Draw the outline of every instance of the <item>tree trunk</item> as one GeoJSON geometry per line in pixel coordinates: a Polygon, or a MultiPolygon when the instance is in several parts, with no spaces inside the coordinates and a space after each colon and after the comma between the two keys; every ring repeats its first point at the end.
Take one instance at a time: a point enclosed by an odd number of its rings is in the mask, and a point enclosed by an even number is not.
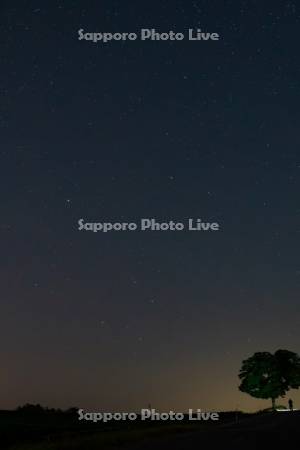
{"type": "Polygon", "coordinates": [[[272,399],[272,410],[275,411],[275,400],[277,399],[273,398],[272,399]]]}

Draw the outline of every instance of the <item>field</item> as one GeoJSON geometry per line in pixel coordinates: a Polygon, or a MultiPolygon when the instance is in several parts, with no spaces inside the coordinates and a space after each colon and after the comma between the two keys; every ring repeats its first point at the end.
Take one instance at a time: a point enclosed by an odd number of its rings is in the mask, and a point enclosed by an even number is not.
{"type": "Polygon", "coordinates": [[[139,422],[141,421],[103,424],[83,423],[78,421],[77,415],[62,413],[51,413],[35,414],[0,411],[0,436],[3,449],[22,450],[96,450],[120,448],[145,449],[164,449],[185,450],[220,444],[241,445],[245,448],[255,448],[260,444],[268,445],[275,443],[291,443],[298,438],[298,433],[300,422],[300,413],[268,413],[247,415],[239,413],[221,413],[219,422],[139,422]]]}

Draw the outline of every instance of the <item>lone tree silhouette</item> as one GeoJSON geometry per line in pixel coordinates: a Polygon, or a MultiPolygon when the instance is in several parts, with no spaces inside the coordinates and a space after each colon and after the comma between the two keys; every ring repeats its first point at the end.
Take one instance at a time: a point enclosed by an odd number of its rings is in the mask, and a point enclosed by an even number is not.
{"type": "Polygon", "coordinates": [[[300,357],[296,353],[286,350],[277,350],[274,354],[267,352],[258,352],[249,358],[243,361],[239,376],[241,383],[239,387],[240,391],[247,393],[255,398],[268,399],[272,399],[272,409],[275,410],[275,402],[278,397],[283,397],[291,389],[298,389],[300,386],[300,357]]]}

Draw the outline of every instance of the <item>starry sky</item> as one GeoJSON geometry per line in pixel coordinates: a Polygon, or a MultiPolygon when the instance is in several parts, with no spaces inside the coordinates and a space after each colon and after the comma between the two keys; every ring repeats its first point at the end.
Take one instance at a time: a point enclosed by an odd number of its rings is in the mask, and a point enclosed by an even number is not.
{"type": "MultiPolygon", "coordinates": [[[[159,0],[149,2],[133,1],[1,1],[1,49],[0,100],[2,213],[1,218],[1,408],[13,408],[27,402],[65,408],[72,406],[107,411],[134,411],[150,404],[160,410],[215,409],[255,409],[269,406],[269,402],[256,400],[238,391],[238,374],[242,360],[256,351],[274,351],[280,347],[299,352],[300,327],[299,304],[299,172],[300,168],[299,101],[300,58],[299,53],[300,5],[295,1],[159,0]],[[90,222],[135,222],[148,217],[161,221],[197,218],[221,224],[219,233],[165,232],[79,233],[77,223],[81,217],[90,222]],[[99,43],[78,40],[78,29],[93,32],[139,32],[140,28],[185,32],[190,28],[219,33],[221,40],[208,42],[146,41],[99,43]]],[[[292,391],[295,407],[300,405],[300,394],[292,391]]]]}

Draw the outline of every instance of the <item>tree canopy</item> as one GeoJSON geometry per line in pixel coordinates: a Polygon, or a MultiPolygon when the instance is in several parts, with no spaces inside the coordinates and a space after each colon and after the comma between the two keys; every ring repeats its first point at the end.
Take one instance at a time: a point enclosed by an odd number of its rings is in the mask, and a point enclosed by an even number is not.
{"type": "Polygon", "coordinates": [[[239,387],[240,391],[247,393],[255,398],[268,399],[272,399],[272,406],[275,407],[275,400],[279,397],[283,397],[291,389],[298,389],[300,386],[300,358],[298,354],[287,350],[277,350],[274,354],[267,352],[258,352],[249,358],[243,361],[239,376],[241,383],[239,387]]]}

